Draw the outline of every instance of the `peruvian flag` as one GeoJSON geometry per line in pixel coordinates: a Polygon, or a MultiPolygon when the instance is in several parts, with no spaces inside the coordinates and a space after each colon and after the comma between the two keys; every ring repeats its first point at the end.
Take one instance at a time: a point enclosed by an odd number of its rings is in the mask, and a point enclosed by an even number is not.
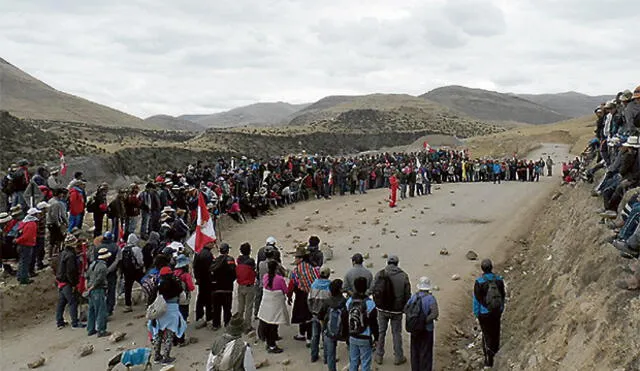
{"type": "Polygon", "coordinates": [[[61,168],[60,173],[62,176],[65,176],[67,171],[67,166],[64,155],[63,151],[59,151],[60,164],[61,168]]]}
{"type": "Polygon", "coordinates": [[[431,148],[427,141],[424,141],[423,144],[423,149],[429,151],[431,148]]]}
{"type": "Polygon", "coordinates": [[[202,192],[199,192],[199,196],[197,214],[197,223],[195,231],[187,241],[187,245],[194,249],[196,253],[200,252],[205,245],[216,240],[216,236],[211,217],[207,209],[205,200],[202,192]]]}

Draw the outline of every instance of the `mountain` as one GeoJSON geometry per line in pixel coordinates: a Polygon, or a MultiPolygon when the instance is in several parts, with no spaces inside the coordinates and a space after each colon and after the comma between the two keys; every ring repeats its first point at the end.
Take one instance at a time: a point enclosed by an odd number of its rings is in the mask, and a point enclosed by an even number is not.
{"type": "Polygon", "coordinates": [[[499,121],[511,121],[534,124],[543,124],[566,120],[569,116],[555,111],[547,107],[513,95],[479,89],[475,89],[459,86],[448,86],[437,88],[419,97],[439,103],[449,108],[480,120],[499,121]]]}
{"type": "Polygon", "coordinates": [[[576,92],[564,92],[566,93],[550,94],[516,94],[520,97],[549,108],[564,115],[572,117],[579,117],[592,114],[595,108],[601,103],[616,97],[613,96],[591,96],[576,92]]]}
{"type": "Polygon", "coordinates": [[[111,108],[98,104],[76,96],[59,91],[19,69],[0,57],[0,109],[5,110],[18,117],[43,120],[79,122],[96,125],[114,127],[126,127],[143,128],[147,125],[139,118],[111,108]]]}
{"type": "Polygon", "coordinates": [[[167,115],[155,115],[145,119],[144,121],[147,127],[160,127],[170,130],[197,131],[201,131],[206,129],[201,125],[196,122],[167,115]]]}
{"type": "Polygon", "coordinates": [[[184,115],[177,117],[180,118],[190,120],[206,128],[225,128],[248,125],[261,126],[267,126],[287,123],[290,117],[300,110],[306,107],[308,104],[300,104],[296,105],[283,102],[277,102],[273,103],[258,103],[232,109],[228,111],[207,115],[184,115]]]}

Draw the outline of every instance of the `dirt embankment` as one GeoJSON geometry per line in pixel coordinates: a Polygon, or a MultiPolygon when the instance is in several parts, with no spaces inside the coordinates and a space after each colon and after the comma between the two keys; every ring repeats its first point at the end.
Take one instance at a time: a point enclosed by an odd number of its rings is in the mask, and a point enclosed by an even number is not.
{"type": "MultiPolygon", "coordinates": [[[[560,196],[551,201],[538,214],[524,238],[515,240],[510,256],[498,270],[504,274],[510,296],[503,322],[502,345],[495,370],[608,370],[625,371],[640,370],[640,357],[637,350],[640,345],[640,299],[636,293],[615,288],[615,281],[623,276],[622,267],[631,262],[620,257],[615,249],[603,240],[613,233],[603,225],[594,211],[600,206],[600,199],[590,197],[590,186],[581,184],[574,188],[566,186],[559,189],[560,196]]],[[[467,369],[474,369],[467,364],[479,361],[481,352],[478,334],[472,322],[467,322],[453,337],[458,339],[458,348],[450,351],[458,354],[467,369]]]]}

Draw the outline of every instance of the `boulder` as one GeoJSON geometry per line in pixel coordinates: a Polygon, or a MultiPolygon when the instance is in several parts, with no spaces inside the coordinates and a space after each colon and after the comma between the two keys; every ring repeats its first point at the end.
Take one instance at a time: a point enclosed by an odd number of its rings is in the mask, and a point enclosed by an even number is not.
{"type": "Polygon", "coordinates": [[[287,365],[291,364],[291,360],[289,359],[285,359],[281,361],[281,364],[286,366],[287,365]]]}
{"type": "Polygon", "coordinates": [[[126,333],[122,332],[115,332],[109,337],[109,341],[112,343],[116,343],[121,341],[126,337],[126,333]]]}
{"type": "Polygon", "coordinates": [[[451,278],[454,281],[460,280],[460,276],[457,274],[453,274],[451,278]]]}
{"type": "Polygon", "coordinates": [[[27,363],[27,367],[31,369],[39,368],[40,367],[45,364],[46,359],[42,356],[40,356],[30,362],[27,363]]]}
{"type": "Polygon", "coordinates": [[[94,351],[94,345],[92,344],[85,344],[79,347],[79,357],[84,357],[89,355],[93,353],[94,351]]]}
{"type": "Polygon", "coordinates": [[[256,369],[259,369],[264,368],[269,366],[269,361],[268,359],[264,359],[264,360],[258,362],[257,361],[255,365],[256,369]]]}
{"type": "Polygon", "coordinates": [[[446,248],[442,248],[444,249],[441,249],[439,253],[441,255],[445,255],[443,256],[449,255],[449,253],[447,249],[446,248]]]}
{"type": "Polygon", "coordinates": [[[478,258],[478,254],[471,250],[467,252],[466,255],[465,255],[468,260],[477,260],[478,258]]]}

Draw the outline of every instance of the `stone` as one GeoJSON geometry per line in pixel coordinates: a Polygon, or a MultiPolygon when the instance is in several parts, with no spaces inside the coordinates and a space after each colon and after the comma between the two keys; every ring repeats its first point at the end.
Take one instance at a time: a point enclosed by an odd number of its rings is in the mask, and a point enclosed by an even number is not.
{"type": "Polygon", "coordinates": [[[410,236],[413,237],[417,236],[417,233],[416,232],[412,232],[411,231],[410,236]]]}
{"type": "Polygon", "coordinates": [[[315,214],[319,214],[320,210],[318,209],[317,208],[314,212],[315,214]]]}
{"type": "Polygon", "coordinates": [[[452,207],[455,207],[456,205],[453,201],[451,204],[452,207]]]}
{"type": "Polygon", "coordinates": [[[423,210],[421,210],[420,214],[421,212],[421,214],[425,214],[423,210]]]}
{"type": "Polygon", "coordinates": [[[116,343],[121,341],[126,337],[126,333],[122,332],[115,332],[109,337],[109,341],[112,343],[116,343]]]}
{"type": "Polygon", "coordinates": [[[291,234],[287,234],[286,236],[285,234],[285,239],[288,239],[292,237],[292,235],[291,234]]]}
{"type": "Polygon", "coordinates": [[[111,348],[108,347],[103,350],[106,352],[112,351],[111,350],[111,348]]]}
{"type": "Polygon", "coordinates": [[[440,255],[449,255],[449,253],[447,249],[445,248],[444,248],[440,250],[440,255]]]}
{"type": "Polygon", "coordinates": [[[440,291],[440,290],[439,286],[435,285],[437,286],[433,286],[432,289],[434,291],[440,291]]]}
{"type": "Polygon", "coordinates": [[[379,248],[382,246],[380,244],[376,244],[375,247],[375,248],[379,248]]]}
{"type": "Polygon", "coordinates": [[[257,362],[256,361],[255,368],[257,369],[264,368],[269,366],[269,361],[268,359],[264,359],[264,360],[257,362]]]}
{"type": "Polygon", "coordinates": [[[291,225],[290,222],[286,222],[285,226],[288,227],[292,226],[291,225]]]}
{"type": "Polygon", "coordinates": [[[400,239],[400,236],[399,235],[395,235],[396,239],[400,239]]]}
{"type": "Polygon", "coordinates": [[[196,337],[190,337],[189,340],[189,344],[197,344],[199,341],[200,340],[196,337]]]}
{"type": "Polygon", "coordinates": [[[281,361],[281,364],[286,366],[287,364],[288,366],[291,362],[291,360],[290,359],[285,359],[281,361]]]}
{"type": "Polygon", "coordinates": [[[552,197],[552,201],[553,199],[554,201],[558,199],[561,195],[562,197],[562,193],[560,192],[555,193],[552,197]]]}
{"type": "Polygon", "coordinates": [[[366,268],[373,268],[374,264],[371,262],[366,263],[366,268]]]}
{"type": "Polygon", "coordinates": [[[373,223],[374,225],[378,225],[380,224],[380,220],[381,219],[378,218],[374,219],[373,223]]]}
{"type": "Polygon", "coordinates": [[[307,215],[304,219],[305,222],[310,222],[311,218],[308,216],[307,215]]]}
{"type": "Polygon", "coordinates": [[[305,227],[299,227],[298,230],[302,232],[305,231],[307,231],[307,228],[305,227]]]}
{"type": "Polygon", "coordinates": [[[453,194],[456,192],[454,190],[450,190],[450,193],[453,194]]]}
{"type": "Polygon", "coordinates": [[[437,234],[435,233],[437,232],[434,231],[430,232],[430,234],[431,236],[435,236],[437,234]]]}
{"type": "Polygon", "coordinates": [[[471,250],[467,252],[465,256],[468,260],[477,260],[478,258],[478,254],[471,250]]]}
{"type": "Polygon", "coordinates": [[[457,274],[453,274],[451,278],[454,281],[460,280],[460,276],[457,274]]]}
{"type": "Polygon", "coordinates": [[[370,254],[369,253],[365,253],[363,256],[364,259],[368,259],[370,258],[370,254]]]}
{"type": "Polygon", "coordinates": [[[46,359],[42,356],[39,356],[39,357],[28,363],[27,362],[27,367],[31,369],[39,368],[40,367],[45,364],[46,359]]]}
{"type": "Polygon", "coordinates": [[[387,253],[383,253],[385,254],[381,254],[383,255],[381,256],[383,259],[387,259],[388,258],[388,254],[387,253]]]}
{"type": "Polygon", "coordinates": [[[118,351],[124,351],[125,349],[125,347],[123,346],[119,346],[115,349],[118,351]]]}
{"type": "Polygon", "coordinates": [[[368,221],[362,221],[361,224],[363,224],[363,225],[368,223],[366,222],[368,221]]]}
{"type": "Polygon", "coordinates": [[[361,213],[362,212],[366,212],[367,209],[366,208],[363,208],[359,209],[356,211],[361,213]]]}
{"type": "Polygon", "coordinates": [[[93,353],[94,351],[94,345],[92,344],[85,344],[79,347],[79,357],[84,357],[89,355],[93,353]]]}

